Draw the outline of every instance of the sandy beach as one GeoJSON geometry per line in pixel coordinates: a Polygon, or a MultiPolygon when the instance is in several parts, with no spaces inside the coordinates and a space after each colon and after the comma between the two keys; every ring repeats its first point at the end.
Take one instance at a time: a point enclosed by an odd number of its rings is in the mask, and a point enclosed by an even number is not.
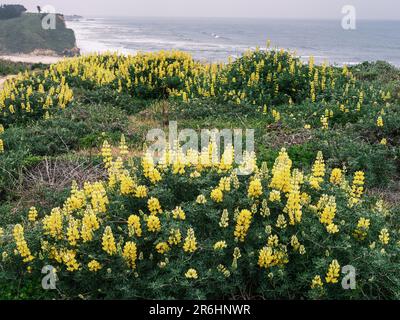
{"type": "Polygon", "coordinates": [[[65,57],[58,56],[44,55],[23,54],[15,54],[11,55],[0,55],[0,59],[13,61],[14,62],[35,63],[52,64],[57,62],[63,59],[65,59],[65,57]]]}

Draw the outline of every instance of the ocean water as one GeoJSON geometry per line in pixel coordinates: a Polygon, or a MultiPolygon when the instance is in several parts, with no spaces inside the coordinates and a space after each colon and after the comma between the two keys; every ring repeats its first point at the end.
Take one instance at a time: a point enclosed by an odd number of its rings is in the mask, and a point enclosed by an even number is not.
{"type": "Polygon", "coordinates": [[[130,53],[177,49],[189,52],[197,59],[211,61],[226,61],[229,56],[235,57],[240,56],[246,49],[265,48],[267,39],[271,40],[272,46],[291,50],[304,59],[312,55],[320,62],[326,61],[332,64],[354,64],[364,61],[385,60],[400,67],[400,21],[357,21],[357,30],[344,30],[341,26],[341,21],[291,20],[227,18],[115,18],[100,17],[96,18],[85,18],[75,21],[67,21],[67,25],[75,31],[78,46],[83,53],[111,51],[118,51],[122,53],[130,53]]]}

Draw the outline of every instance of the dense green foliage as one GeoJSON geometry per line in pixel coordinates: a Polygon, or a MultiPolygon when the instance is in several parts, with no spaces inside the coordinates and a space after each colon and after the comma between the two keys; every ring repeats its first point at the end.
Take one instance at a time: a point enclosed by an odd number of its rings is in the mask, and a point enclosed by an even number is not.
{"type": "Polygon", "coordinates": [[[29,63],[15,62],[7,60],[0,59],[0,76],[13,75],[15,75],[21,72],[30,71],[37,69],[45,69],[47,66],[43,64],[33,64],[29,63]]]}

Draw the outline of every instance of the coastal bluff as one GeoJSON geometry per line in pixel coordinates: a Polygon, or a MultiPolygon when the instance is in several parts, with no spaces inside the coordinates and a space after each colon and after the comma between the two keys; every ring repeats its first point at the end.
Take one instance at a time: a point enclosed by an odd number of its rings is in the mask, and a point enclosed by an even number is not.
{"type": "Polygon", "coordinates": [[[10,19],[0,20],[0,55],[15,54],[53,55],[56,56],[70,56],[79,55],[79,50],[76,45],[76,40],[74,30],[67,28],[63,14],[56,14],[56,28],[47,30],[42,27],[42,20],[46,14],[32,13],[25,13],[18,17],[10,19]]]}

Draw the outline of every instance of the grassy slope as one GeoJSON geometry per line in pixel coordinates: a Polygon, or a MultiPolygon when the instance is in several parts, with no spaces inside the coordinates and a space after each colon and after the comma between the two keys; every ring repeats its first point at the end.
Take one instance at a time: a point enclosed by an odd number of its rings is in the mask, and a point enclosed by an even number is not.
{"type": "MultiPolygon", "coordinates": [[[[193,101],[188,104],[176,103],[169,101],[151,101],[122,99],[119,104],[100,90],[82,90],[76,89],[76,105],[47,121],[40,120],[36,124],[26,127],[22,125],[5,131],[10,149],[14,149],[15,155],[8,151],[9,161],[21,169],[25,168],[35,181],[38,169],[46,160],[71,162],[82,161],[97,165],[99,150],[104,137],[117,146],[122,133],[126,136],[132,155],[139,156],[143,149],[147,132],[154,128],[164,128],[168,133],[168,121],[177,121],[179,129],[190,128],[197,130],[219,128],[255,128],[256,149],[259,162],[267,161],[270,168],[282,147],[287,148],[290,156],[297,166],[302,166],[305,170],[314,161],[316,153],[321,149],[330,166],[348,166],[351,171],[365,170],[367,177],[367,187],[370,192],[377,192],[393,206],[400,206],[400,185],[397,181],[400,174],[400,164],[397,156],[400,152],[394,137],[387,137],[393,144],[388,148],[378,145],[379,139],[374,136],[375,122],[367,123],[362,119],[355,123],[333,127],[327,132],[318,128],[310,130],[304,129],[304,125],[315,110],[304,104],[280,107],[282,119],[279,123],[275,123],[271,115],[262,115],[251,106],[216,105],[208,101],[193,101]]],[[[58,177],[66,171],[54,172],[52,179],[65,181],[65,189],[43,181],[36,181],[31,186],[22,172],[12,172],[13,187],[1,195],[8,201],[3,202],[4,213],[11,219],[8,212],[16,212],[38,202],[48,208],[54,207],[53,196],[47,198],[47,192],[61,191],[62,195],[68,189],[74,177],[58,177]]],[[[382,67],[373,65],[360,72],[360,77],[382,67]]],[[[386,84],[392,87],[396,82],[388,80],[386,84]]],[[[362,81],[377,81],[374,78],[362,81]]],[[[82,182],[86,173],[82,172],[82,182]]],[[[392,69],[399,75],[398,70],[392,69]]]]}
{"type": "Polygon", "coordinates": [[[25,14],[18,18],[0,21],[0,53],[29,53],[37,49],[48,50],[52,50],[60,54],[65,49],[72,49],[75,45],[75,38],[73,30],[67,29],[63,20],[58,15],[57,17],[56,30],[45,30],[42,28],[41,19],[42,15],[28,13],[30,14],[25,14]],[[18,42],[14,40],[18,38],[18,42]]]}

